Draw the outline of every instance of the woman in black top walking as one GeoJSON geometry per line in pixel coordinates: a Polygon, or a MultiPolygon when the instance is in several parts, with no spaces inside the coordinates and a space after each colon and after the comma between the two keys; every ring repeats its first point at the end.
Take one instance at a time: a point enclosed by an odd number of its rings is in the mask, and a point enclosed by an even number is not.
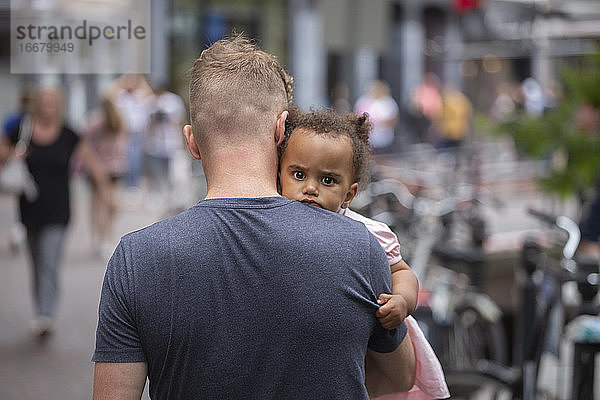
{"type": "MultiPolygon", "coordinates": [[[[62,91],[57,87],[47,87],[39,90],[34,100],[31,118],[31,139],[26,156],[27,165],[37,185],[38,195],[34,200],[21,196],[19,201],[20,217],[26,229],[32,268],[33,293],[36,316],[32,323],[33,334],[41,337],[51,333],[59,292],[57,276],[63,253],[64,236],[70,217],[69,185],[70,181],[70,160],[74,153],[78,154],[90,171],[97,186],[106,192],[109,181],[100,161],[91,148],[75,132],[65,125],[63,117],[63,100],[62,91]]],[[[8,154],[18,140],[19,130],[9,132],[8,138],[2,138],[0,145],[4,150],[0,154],[8,154]]],[[[104,200],[112,204],[112,198],[107,194],[104,200]]]]}

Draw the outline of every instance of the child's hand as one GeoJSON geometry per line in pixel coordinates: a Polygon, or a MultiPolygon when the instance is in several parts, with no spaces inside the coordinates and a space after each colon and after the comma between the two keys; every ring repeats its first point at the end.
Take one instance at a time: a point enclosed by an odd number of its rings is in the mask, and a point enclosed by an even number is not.
{"type": "Polygon", "coordinates": [[[380,294],[377,302],[381,307],[377,310],[376,315],[381,325],[386,329],[394,329],[401,325],[401,324],[408,315],[408,310],[407,303],[402,295],[380,294]]]}

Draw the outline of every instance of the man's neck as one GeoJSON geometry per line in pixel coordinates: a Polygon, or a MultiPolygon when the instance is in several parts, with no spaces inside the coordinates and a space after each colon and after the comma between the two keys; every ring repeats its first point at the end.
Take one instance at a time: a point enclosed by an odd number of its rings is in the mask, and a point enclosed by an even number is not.
{"type": "Polygon", "coordinates": [[[239,151],[217,154],[203,161],[208,189],[206,198],[250,198],[278,196],[276,181],[277,164],[276,159],[266,160],[257,153],[244,150],[239,151]]]}
{"type": "Polygon", "coordinates": [[[224,198],[257,198],[279,196],[279,195],[275,189],[269,191],[265,190],[254,190],[250,187],[240,187],[235,189],[237,190],[232,190],[228,188],[218,187],[214,187],[209,189],[205,198],[205,199],[224,198]]]}

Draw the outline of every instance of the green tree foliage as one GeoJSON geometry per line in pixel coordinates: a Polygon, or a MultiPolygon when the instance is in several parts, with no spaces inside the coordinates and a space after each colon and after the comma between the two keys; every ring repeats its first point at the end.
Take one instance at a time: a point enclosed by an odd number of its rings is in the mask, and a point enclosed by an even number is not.
{"type": "Polygon", "coordinates": [[[546,112],[541,117],[533,117],[523,113],[516,113],[511,120],[497,124],[492,127],[495,132],[511,135],[520,151],[532,157],[549,160],[549,168],[547,174],[541,178],[540,183],[543,190],[557,195],[563,198],[575,195],[579,196],[594,185],[600,177],[600,49],[595,54],[584,57],[577,66],[564,66],[561,75],[565,90],[556,107],[546,112]]]}

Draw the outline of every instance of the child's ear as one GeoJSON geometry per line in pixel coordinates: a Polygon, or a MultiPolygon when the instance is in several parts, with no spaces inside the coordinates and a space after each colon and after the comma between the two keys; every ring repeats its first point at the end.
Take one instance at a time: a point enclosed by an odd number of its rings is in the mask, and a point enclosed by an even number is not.
{"type": "Polygon", "coordinates": [[[351,202],[356,195],[357,193],[358,187],[358,183],[354,182],[350,187],[346,193],[344,200],[341,206],[341,208],[348,208],[351,202]]]}

